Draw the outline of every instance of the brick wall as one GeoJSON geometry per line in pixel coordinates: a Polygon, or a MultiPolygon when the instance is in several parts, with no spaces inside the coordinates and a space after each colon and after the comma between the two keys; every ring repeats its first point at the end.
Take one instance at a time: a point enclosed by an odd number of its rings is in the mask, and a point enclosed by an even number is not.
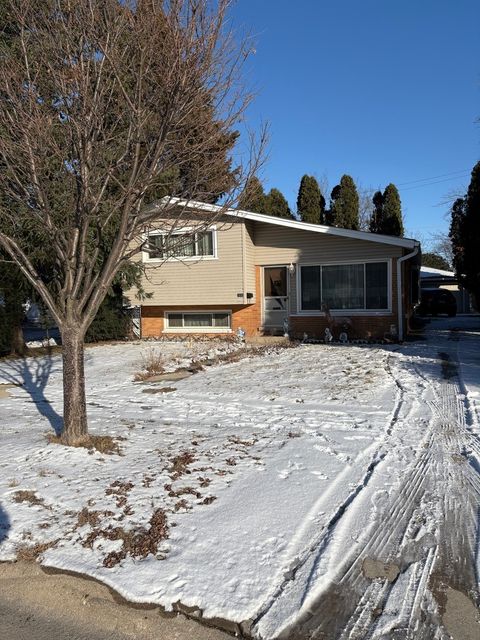
{"type": "Polygon", "coordinates": [[[262,303],[261,298],[261,289],[260,285],[261,267],[257,266],[255,268],[255,303],[247,306],[243,306],[233,310],[232,317],[232,328],[235,332],[240,327],[245,331],[247,336],[250,337],[256,336],[261,334],[261,307],[262,303]]]}

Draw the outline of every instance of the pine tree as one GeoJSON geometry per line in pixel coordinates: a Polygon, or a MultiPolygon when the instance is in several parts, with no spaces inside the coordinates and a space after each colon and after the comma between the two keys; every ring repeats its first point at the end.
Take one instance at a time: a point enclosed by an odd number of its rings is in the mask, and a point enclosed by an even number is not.
{"type": "Polygon", "coordinates": [[[400,197],[397,189],[395,185],[391,183],[385,188],[383,195],[379,190],[373,195],[374,212],[370,224],[370,231],[374,233],[402,237],[404,231],[400,197]]]}
{"type": "Polygon", "coordinates": [[[382,223],[383,215],[383,205],[384,201],[382,192],[380,190],[375,192],[372,199],[374,210],[371,218],[369,227],[369,231],[373,233],[380,233],[378,225],[382,223]]]}
{"type": "Polygon", "coordinates": [[[400,237],[404,234],[403,220],[402,216],[400,196],[396,187],[394,184],[390,183],[386,188],[383,195],[383,217],[384,221],[382,230],[378,232],[388,235],[400,237]]]}
{"type": "Polygon", "coordinates": [[[304,175],[301,180],[297,200],[297,211],[302,221],[310,223],[321,224],[325,224],[325,199],[322,194],[317,181],[313,176],[304,175]]]}
{"type": "Polygon", "coordinates": [[[272,188],[265,198],[265,204],[263,213],[274,216],[293,219],[293,217],[287,201],[283,194],[277,188],[272,188]]]}
{"type": "Polygon", "coordinates": [[[459,280],[473,296],[475,307],[480,309],[480,177],[480,161],[473,167],[470,184],[465,198],[456,200],[452,208],[452,215],[450,231],[454,258],[454,266],[459,280]]]}
{"type": "Polygon", "coordinates": [[[359,230],[359,198],[355,183],[349,175],[343,175],[339,184],[334,187],[331,194],[331,201],[330,210],[327,216],[327,223],[333,226],[348,229],[359,230]]]}
{"type": "Polygon", "coordinates": [[[264,191],[263,186],[260,181],[256,176],[249,179],[239,200],[238,207],[239,209],[261,213],[265,213],[265,205],[266,195],[264,191]]]}

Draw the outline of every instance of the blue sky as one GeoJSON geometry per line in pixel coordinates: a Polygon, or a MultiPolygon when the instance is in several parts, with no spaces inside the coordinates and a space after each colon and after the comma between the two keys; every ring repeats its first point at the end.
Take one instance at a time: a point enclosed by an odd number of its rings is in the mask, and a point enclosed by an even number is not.
{"type": "Polygon", "coordinates": [[[305,173],[327,177],[331,189],[346,172],[364,187],[383,188],[391,181],[399,186],[407,232],[426,241],[434,231],[445,231],[448,227],[446,216],[448,205],[440,204],[452,190],[463,190],[468,184],[470,171],[480,156],[480,24],[480,0],[238,0],[231,13],[235,28],[252,33],[256,53],[250,59],[245,70],[247,83],[256,90],[257,96],[248,113],[248,124],[255,129],[263,119],[270,124],[269,157],[261,175],[265,188],[278,187],[294,209],[300,178],[305,173]]]}

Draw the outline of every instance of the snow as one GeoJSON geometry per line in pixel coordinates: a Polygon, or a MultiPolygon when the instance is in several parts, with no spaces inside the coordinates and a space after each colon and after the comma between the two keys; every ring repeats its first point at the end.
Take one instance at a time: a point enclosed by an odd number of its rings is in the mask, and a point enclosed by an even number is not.
{"type": "MultiPolygon", "coordinates": [[[[413,472],[432,439],[432,412],[441,380],[438,350],[454,350],[460,363],[463,397],[469,408],[468,429],[477,435],[480,413],[480,327],[465,333],[465,340],[452,341],[450,333],[406,346],[302,345],[292,349],[272,348],[268,353],[228,364],[214,365],[186,379],[152,384],[132,382],[144,359],[152,351],[161,355],[168,371],[244,346],[209,343],[134,343],[92,347],[86,350],[87,401],[91,433],[114,436],[122,454],[110,455],[49,443],[45,435],[59,429],[62,406],[60,356],[0,361],[0,383],[16,383],[0,401],[0,504],[9,521],[0,550],[0,559],[12,560],[21,546],[52,542],[40,557],[43,564],[88,574],[105,582],[131,601],[157,603],[170,610],[176,602],[200,609],[206,618],[223,618],[238,622],[255,621],[252,631],[258,638],[271,638],[295,626],[336,581],[344,580],[344,567],[366,549],[381,556],[383,547],[372,533],[389,521],[389,506],[413,472]],[[160,541],[155,553],[142,558],[128,555],[110,569],[102,564],[107,555],[122,548],[121,540],[109,540],[100,533],[110,528],[145,529],[157,508],[167,513],[168,537],[160,541]],[[83,508],[100,513],[100,532],[89,547],[85,542],[96,526],[76,524],[83,508]],[[33,491],[40,503],[14,501],[19,491],[33,491]],[[174,461],[187,452],[190,456],[179,473],[174,461]],[[113,482],[131,483],[122,496],[113,482]]],[[[434,500],[426,494],[419,504],[405,505],[405,513],[423,523],[413,532],[401,535],[407,524],[392,522],[402,558],[429,558],[436,543],[438,514],[434,500]]],[[[385,628],[399,617],[396,593],[408,588],[418,567],[414,562],[393,585],[380,625],[385,628]]]]}
{"type": "Polygon", "coordinates": [[[455,276],[455,272],[451,271],[438,269],[426,266],[422,266],[420,269],[421,278],[425,278],[441,276],[446,276],[454,278],[455,276]]]}

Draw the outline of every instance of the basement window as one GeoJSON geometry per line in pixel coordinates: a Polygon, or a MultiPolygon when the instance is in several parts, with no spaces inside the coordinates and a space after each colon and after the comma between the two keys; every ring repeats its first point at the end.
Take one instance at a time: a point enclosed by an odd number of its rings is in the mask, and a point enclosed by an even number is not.
{"type": "Polygon", "coordinates": [[[227,332],[231,330],[231,313],[226,311],[219,312],[168,312],[166,315],[166,328],[169,330],[190,332],[193,331],[204,332],[212,331],[227,332]]]}

